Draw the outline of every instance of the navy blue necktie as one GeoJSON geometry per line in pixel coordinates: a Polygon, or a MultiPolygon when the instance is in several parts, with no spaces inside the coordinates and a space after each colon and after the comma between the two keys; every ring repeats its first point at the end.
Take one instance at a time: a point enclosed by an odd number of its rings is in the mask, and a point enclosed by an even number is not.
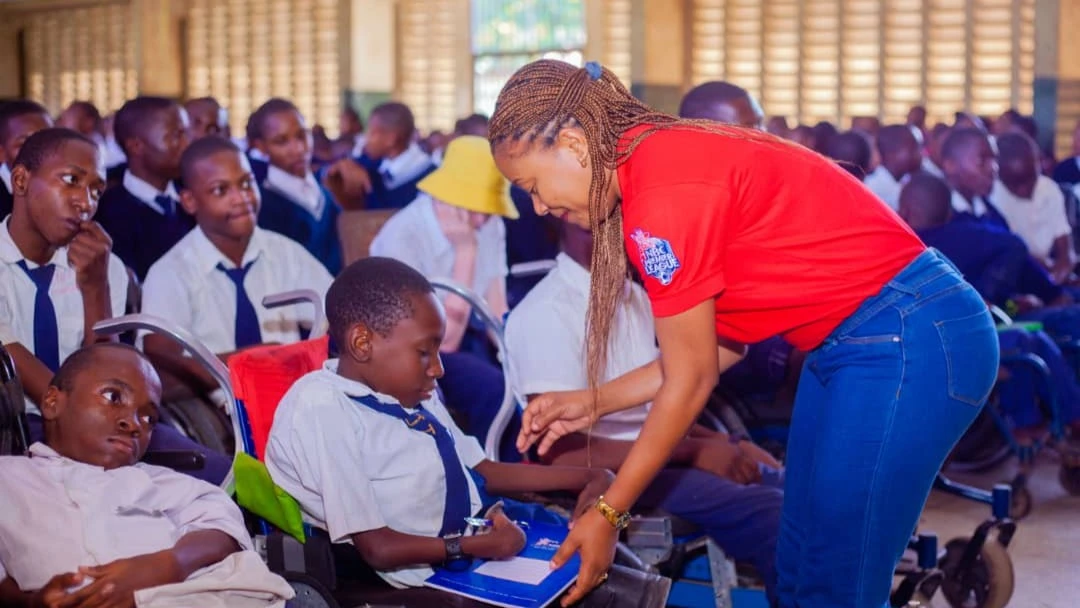
{"type": "Polygon", "coordinates": [[[355,401],[379,412],[402,420],[410,430],[431,435],[435,441],[445,473],[446,491],[443,519],[440,536],[461,532],[465,526],[465,519],[473,514],[467,478],[461,462],[456,450],[454,440],[449,430],[440,423],[436,417],[419,406],[412,414],[399,405],[383,403],[372,395],[362,397],[350,397],[355,401]]]}
{"type": "Polygon", "coordinates": [[[261,344],[262,340],[259,321],[252,303],[244,287],[244,280],[255,260],[240,268],[228,269],[221,263],[217,264],[217,269],[225,274],[236,285],[236,306],[235,337],[236,349],[241,349],[249,346],[261,344]]]}
{"type": "Polygon", "coordinates": [[[55,266],[51,264],[40,266],[31,270],[23,259],[17,263],[37,287],[35,298],[33,327],[34,339],[34,355],[48,367],[53,372],[58,370],[60,362],[58,336],[57,318],[54,305],[49,295],[49,290],[55,271],[55,266]]]}
{"type": "Polygon", "coordinates": [[[170,218],[175,217],[176,211],[177,201],[173,198],[167,195],[157,195],[154,200],[162,209],[165,217],[170,218]]]}

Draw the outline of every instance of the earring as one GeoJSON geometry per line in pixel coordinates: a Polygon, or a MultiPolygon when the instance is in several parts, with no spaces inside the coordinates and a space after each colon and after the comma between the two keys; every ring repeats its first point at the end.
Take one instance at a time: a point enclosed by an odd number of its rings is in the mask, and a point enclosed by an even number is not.
{"type": "Polygon", "coordinates": [[[587,158],[583,157],[578,160],[580,164],[583,169],[586,168],[587,164],[586,159],[587,158]]]}

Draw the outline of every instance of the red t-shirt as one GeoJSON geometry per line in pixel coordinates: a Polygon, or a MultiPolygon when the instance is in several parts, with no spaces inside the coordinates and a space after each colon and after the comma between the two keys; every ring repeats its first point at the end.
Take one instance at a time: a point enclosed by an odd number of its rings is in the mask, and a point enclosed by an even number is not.
{"type": "MultiPolygon", "coordinates": [[[[817,346],[846,318],[924,250],[925,246],[897,215],[847,172],[814,152],[782,142],[756,142],[702,131],[660,130],[644,139],[617,172],[621,191],[625,248],[644,281],[656,317],[678,315],[710,298],[715,300],[717,335],[744,343],[755,343],[779,334],[797,348],[808,350],[817,346]]],[[[624,134],[624,143],[646,129],[640,126],[624,134]]]]}

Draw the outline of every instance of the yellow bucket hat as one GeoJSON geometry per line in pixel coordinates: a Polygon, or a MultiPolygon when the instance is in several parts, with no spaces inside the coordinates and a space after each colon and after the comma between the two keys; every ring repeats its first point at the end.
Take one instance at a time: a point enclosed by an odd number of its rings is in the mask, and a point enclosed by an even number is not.
{"type": "Polygon", "coordinates": [[[446,149],[442,165],[418,183],[418,188],[434,198],[450,205],[470,211],[501,216],[510,219],[517,219],[519,214],[509,194],[509,184],[496,167],[487,139],[476,136],[460,136],[451,141],[446,149]]]}

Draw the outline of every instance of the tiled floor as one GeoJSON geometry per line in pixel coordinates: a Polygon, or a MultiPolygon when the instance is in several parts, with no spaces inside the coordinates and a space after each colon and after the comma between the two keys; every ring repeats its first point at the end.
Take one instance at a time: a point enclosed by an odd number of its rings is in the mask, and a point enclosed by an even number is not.
{"type": "MultiPolygon", "coordinates": [[[[1009,550],[1014,567],[1016,584],[1015,591],[1009,606],[1017,608],[1080,608],[1080,497],[1069,496],[1058,483],[1058,465],[1053,454],[1042,455],[1029,484],[1035,501],[1032,513],[1019,523],[1017,531],[1009,550]]],[[[955,537],[970,535],[978,524],[990,514],[988,506],[935,492],[931,495],[919,530],[936,532],[942,544],[955,537]]],[[[1015,470],[1015,464],[1009,462],[995,470],[975,475],[949,474],[955,480],[989,489],[994,483],[1008,480],[1015,470]]],[[[939,594],[933,608],[945,608],[949,605],[939,594]]]]}

